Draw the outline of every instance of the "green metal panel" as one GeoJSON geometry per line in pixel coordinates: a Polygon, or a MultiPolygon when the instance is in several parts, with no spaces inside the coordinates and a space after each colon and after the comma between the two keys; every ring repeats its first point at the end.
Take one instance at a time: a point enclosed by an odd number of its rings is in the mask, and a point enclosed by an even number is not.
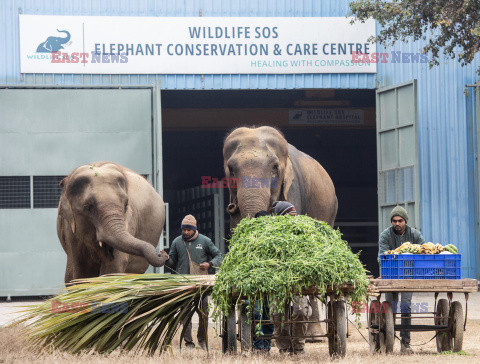
{"type": "Polygon", "coordinates": [[[0,175],[55,175],[66,174],[79,165],[94,161],[111,160],[133,169],[142,174],[152,174],[152,98],[150,89],[5,89],[0,91],[0,148],[2,152],[2,162],[0,166],[0,175]]]}
{"type": "MultiPolygon", "coordinates": [[[[101,88],[60,89],[18,88],[0,90],[0,153],[1,157],[0,176],[59,176],[66,175],[77,166],[94,161],[110,160],[126,166],[144,175],[158,176],[153,159],[153,145],[156,141],[152,134],[157,117],[153,113],[153,87],[147,88],[117,89],[101,88]]],[[[33,196],[31,209],[0,209],[0,296],[43,295],[56,293],[63,286],[66,257],[56,235],[56,208],[33,208],[33,196]]]]}
{"type": "Polygon", "coordinates": [[[376,94],[377,116],[377,152],[378,176],[379,234],[390,225],[389,216],[392,208],[397,205],[403,205],[409,214],[409,225],[420,230],[419,195],[418,149],[416,79],[410,82],[379,89],[376,94]]]}

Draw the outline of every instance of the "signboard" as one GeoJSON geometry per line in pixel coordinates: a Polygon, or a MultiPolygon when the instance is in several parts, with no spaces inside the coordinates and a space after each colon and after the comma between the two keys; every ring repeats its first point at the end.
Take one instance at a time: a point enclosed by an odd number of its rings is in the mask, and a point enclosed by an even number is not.
{"type": "Polygon", "coordinates": [[[364,110],[358,109],[325,108],[323,109],[295,109],[289,110],[289,123],[292,124],[325,125],[341,125],[345,124],[352,125],[364,125],[364,110]]]}
{"type": "Polygon", "coordinates": [[[281,74],[304,73],[376,73],[376,64],[356,60],[352,53],[372,54],[376,52],[375,45],[366,40],[375,33],[375,22],[371,20],[352,25],[349,18],[341,17],[314,18],[310,17],[270,17],[260,18],[238,17],[125,17],[20,15],[20,56],[22,73],[135,74],[281,74]]]}

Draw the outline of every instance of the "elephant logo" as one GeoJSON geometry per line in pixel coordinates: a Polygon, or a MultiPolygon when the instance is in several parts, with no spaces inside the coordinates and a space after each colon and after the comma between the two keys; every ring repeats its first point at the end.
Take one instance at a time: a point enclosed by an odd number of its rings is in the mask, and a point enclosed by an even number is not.
{"type": "Polygon", "coordinates": [[[300,111],[298,112],[294,115],[292,119],[295,120],[297,120],[301,118],[303,114],[303,113],[304,112],[300,111]]]}
{"type": "Polygon", "coordinates": [[[65,44],[69,42],[71,37],[69,32],[65,30],[60,30],[56,30],[61,33],[65,33],[66,37],[56,37],[52,36],[48,37],[45,41],[38,45],[36,53],[37,52],[42,53],[46,53],[57,52],[64,48],[65,44]]]}

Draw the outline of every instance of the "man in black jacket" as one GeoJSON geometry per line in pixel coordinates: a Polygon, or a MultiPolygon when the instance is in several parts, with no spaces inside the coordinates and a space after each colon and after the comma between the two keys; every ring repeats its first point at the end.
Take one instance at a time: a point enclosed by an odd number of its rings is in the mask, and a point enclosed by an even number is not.
{"type": "MultiPolygon", "coordinates": [[[[172,243],[169,253],[169,259],[166,263],[167,266],[173,269],[180,274],[207,274],[210,267],[219,267],[222,259],[221,253],[218,249],[208,237],[203,235],[198,232],[196,219],[191,215],[186,215],[181,224],[182,235],[178,236],[172,243]],[[213,259],[209,260],[210,256],[213,259]]],[[[202,313],[198,313],[199,319],[199,328],[197,333],[197,337],[200,347],[205,350],[208,326],[208,296],[205,296],[200,306],[202,313]]],[[[185,345],[188,348],[195,348],[192,336],[192,324],[191,321],[187,323],[187,328],[184,335],[185,345]]]]}

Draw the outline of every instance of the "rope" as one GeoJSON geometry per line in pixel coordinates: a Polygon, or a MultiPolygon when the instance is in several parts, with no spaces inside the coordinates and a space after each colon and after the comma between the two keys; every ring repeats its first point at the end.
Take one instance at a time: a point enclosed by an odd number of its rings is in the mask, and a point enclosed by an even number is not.
{"type": "MultiPolygon", "coordinates": [[[[438,333],[436,334],[428,341],[422,344],[418,344],[414,345],[413,344],[409,344],[409,346],[421,346],[425,345],[429,343],[434,339],[437,337],[438,333]]],[[[395,338],[399,340],[400,341],[401,341],[401,337],[400,339],[395,333],[395,338]]]]}
{"type": "MultiPolygon", "coordinates": [[[[355,328],[366,342],[370,345],[370,342],[365,337],[355,324],[349,319],[348,320],[355,328]]],[[[435,334],[430,340],[424,343],[420,344],[412,345],[414,344],[408,344],[411,346],[423,346],[429,343],[434,339],[436,338],[438,334],[435,334]]],[[[395,338],[401,341],[401,337],[400,339],[395,333],[395,338]]]]}
{"type": "Polygon", "coordinates": [[[348,320],[355,328],[360,334],[366,342],[370,345],[370,344],[369,340],[366,339],[362,333],[361,333],[356,324],[354,324],[349,318],[348,320]]]}

